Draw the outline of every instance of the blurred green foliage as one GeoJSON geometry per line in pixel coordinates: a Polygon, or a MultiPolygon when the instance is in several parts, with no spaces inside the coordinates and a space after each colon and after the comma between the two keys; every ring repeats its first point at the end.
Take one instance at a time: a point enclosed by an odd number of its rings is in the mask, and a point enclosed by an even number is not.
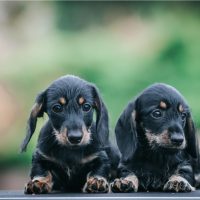
{"type": "MultiPolygon", "coordinates": [[[[28,149],[28,153],[20,155],[16,153],[25,133],[26,120],[37,93],[44,89],[55,79],[62,75],[69,74],[77,75],[96,84],[99,88],[109,111],[110,119],[111,134],[113,137],[113,132],[114,126],[118,117],[128,102],[142,90],[150,84],[157,82],[162,82],[167,83],[177,88],[185,97],[191,107],[194,118],[198,128],[200,128],[200,122],[199,118],[200,114],[199,104],[200,94],[200,82],[199,78],[200,70],[200,42],[199,38],[200,34],[200,3],[166,3],[159,2],[149,3],[127,2],[123,3],[111,2],[108,3],[104,2],[74,2],[60,2],[52,3],[43,3],[40,7],[41,11],[47,5],[53,9],[54,19],[52,22],[54,28],[39,37],[26,43],[22,40],[23,44],[2,63],[0,69],[0,80],[9,86],[16,101],[19,105],[20,109],[16,122],[8,131],[9,137],[1,142],[1,151],[0,165],[16,163],[30,163],[31,155],[36,143],[38,132],[44,120],[39,120],[39,124],[33,139],[28,149]]],[[[21,6],[23,6],[22,13],[26,8],[22,2],[21,6]]],[[[27,29],[31,27],[31,21],[28,25],[27,29]]],[[[33,32],[38,30],[33,28],[33,32]]],[[[34,12],[33,16],[38,14],[34,12]]]]}

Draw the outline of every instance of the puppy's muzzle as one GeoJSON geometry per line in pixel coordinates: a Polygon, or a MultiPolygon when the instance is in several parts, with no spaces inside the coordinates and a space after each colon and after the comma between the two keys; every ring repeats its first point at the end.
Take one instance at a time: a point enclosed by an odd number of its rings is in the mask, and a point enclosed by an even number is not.
{"type": "Polygon", "coordinates": [[[71,144],[79,144],[81,141],[83,137],[83,133],[79,130],[70,130],[72,131],[68,131],[67,134],[68,139],[71,144]]]}
{"type": "Polygon", "coordinates": [[[180,126],[179,124],[174,124],[168,128],[168,130],[170,134],[170,138],[172,145],[176,147],[180,147],[183,143],[185,139],[183,130],[180,126]]]}
{"type": "Polygon", "coordinates": [[[184,138],[182,134],[180,133],[174,132],[176,133],[171,134],[171,135],[170,139],[173,145],[176,146],[181,146],[183,143],[184,142],[184,138]]]}

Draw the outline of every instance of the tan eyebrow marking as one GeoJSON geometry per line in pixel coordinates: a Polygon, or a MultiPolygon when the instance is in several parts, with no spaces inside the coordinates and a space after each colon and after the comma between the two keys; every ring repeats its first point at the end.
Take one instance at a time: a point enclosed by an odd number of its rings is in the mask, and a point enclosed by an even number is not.
{"type": "Polygon", "coordinates": [[[163,101],[161,101],[160,104],[160,108],[165,109],[167,108],[167,104],[163,101]]]}
{"type": "Polygon", "coordinates": [[[82,97],[80,97],[78,101],[81,106],[84,102],[86,100],[82,97]]]}
{"type": "Polygon", "coordinates": [[[183,112],[184,110],[182,105],[180,104],[178,108],[179,112],[183,112]]]}
{"type": "Polygon", "coordinates": [[[59,101],[62,105],[66,104],[66,99],[63,97],[62,96],[59,100],[59,101]]]}

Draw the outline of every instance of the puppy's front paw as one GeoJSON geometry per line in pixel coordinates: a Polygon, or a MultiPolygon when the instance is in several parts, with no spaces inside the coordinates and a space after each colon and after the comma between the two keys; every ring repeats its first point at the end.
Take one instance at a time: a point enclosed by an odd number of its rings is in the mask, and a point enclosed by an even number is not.
{"type": "Polygon", "coordinates": [[[138,179],[134,174],[133,176],[129,176],[125,178],[115,179],[113,183],[111,183],[111,188],[112,192],[118,193],[121,192],[137,192],[138,190],[138,179]]]}
{"type": "Polygon", "coordinates": [[[107,193],[109,190],[109,185],[107,181],[104,177],[96,176],[92,176],[94,177],[89,177],[86,182],[84,187],[83,188],[83,192],[92,193],[107,193]]]}
{"type": "Polygon", "coordinates": [[[27,194],[41,194],[50,193],[52,189],[53,182],[52,181],[52,176],[50,172],[46,175],[48,176],[41,177],[39,176],[34,177],[31,181],[29,181],[25,187],[24,193],[27,194]]]}
{"type": "Polygon", "coordinates": [[[184,178],[180,176],[178,176],[174,175],[170,177],[169,181],[165,184],[163,189],[164,191],[177,192],[190,192],[195,190],[195,188],[190,185],[188,181],[184,178]]]}
{"type": "Polygon", "coordinates": [[[46,182],[42,182],[38,180],[33,180],[35,181],[30,180],[32,181],[29,181],[25,187],[24,193],[27,194],[43,194],[51,192],[51,188],[46,182]]]}

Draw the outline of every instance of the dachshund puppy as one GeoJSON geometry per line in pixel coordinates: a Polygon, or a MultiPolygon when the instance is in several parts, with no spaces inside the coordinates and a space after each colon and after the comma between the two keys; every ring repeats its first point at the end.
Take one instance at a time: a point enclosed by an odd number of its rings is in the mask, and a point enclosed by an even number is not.
{"type": "Polygon", "coordinates": [[[31,111],[27,126],[27,131],[26,136],[21,146],[21,152],[25,151],[28,144],[36,128],[37,118],[42,117],[45,112],[48,116],[48,120],[42,128],[39,135],[37,146],[32,158],[32,167],[30,175],[30,180],[25,188],[25,194],[33,194],[48,193],[54,190],[73,192],[80,191],[92,193],[101,192],[108,192],[109,188],[108,180],[109,172],[112,166],[117,166],[117,155],[111,147],[109,141],[108,115],[107,110],[101,98],[97,89],[94,85],[74,76],[68,75],[55,80],[48,88],[37,96],[36,101],[31,111]],[[96,121],[94,118],[94,112],[96,112],[96,121]]]}
{"type": "Polygon", "coordinates": [[[115,132],[118,146],[122,155],[119,167],[119,179],[116,179],[111,185],[112,192],[123,192],[152,191],[188,192],[193,191],[196,184],[195,177],[195,172],[198,171],[199,157],[198,145],[193,122],[189,108],[182,95],[174,88],[165,84],[154,84],[146,89],[134,100],[130,102],[121,115],[116,125],[115,132]]]}

